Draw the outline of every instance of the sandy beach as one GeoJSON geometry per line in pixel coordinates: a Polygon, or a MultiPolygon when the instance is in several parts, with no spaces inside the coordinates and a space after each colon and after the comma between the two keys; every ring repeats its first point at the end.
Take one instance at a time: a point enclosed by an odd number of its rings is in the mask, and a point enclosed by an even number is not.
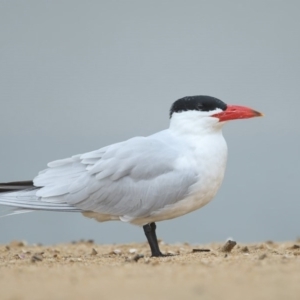
{"type": "Polygon", "coordinates": [[[175,255],[162,258],[151,258],[147,244],[105,245],[94,244],[93,241],[82,241],[69,244],[62,244],[50,246],[28,245],[24,242],[14,241],[9,244],[0,246],[0,300],[72,299],[213,299],[300,299],[300,241],[281,243],[269,241],[257,244],[238,244],[229,252],[224,252],[223,244],[194,245],[184,244],[167,245],[162,242],[160,246],[163,252],[175,255]]]}

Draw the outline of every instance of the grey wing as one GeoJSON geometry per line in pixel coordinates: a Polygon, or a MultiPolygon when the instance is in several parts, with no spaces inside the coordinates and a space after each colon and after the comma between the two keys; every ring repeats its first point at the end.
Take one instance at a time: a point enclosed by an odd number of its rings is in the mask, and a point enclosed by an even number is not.
{"type": "Polygon", "coordinates": [[[124,142],[105,147],[96,151],[73,157],[65,160],[49,163],[50,168],[40,173],[34,180],[34,185],[43,187],[36,194],[43,199],[52,202],[66,203],[86,211],[91,211],[121,217],[133,218],[149,216],[153,212],[182,199],[189,191],[190,186],[196,182],[196,175],[190,170],[181,170],[176,167],[180,154],[179,150],[168,142],[149,137],[137,137],[124,142]]]}

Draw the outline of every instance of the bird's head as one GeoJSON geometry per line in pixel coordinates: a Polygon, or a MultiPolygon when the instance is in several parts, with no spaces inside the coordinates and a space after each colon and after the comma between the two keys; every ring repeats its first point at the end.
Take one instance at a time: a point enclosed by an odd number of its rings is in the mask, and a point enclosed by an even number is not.
{"type": "Polygon", "coordinates": [[[189,123],[190,126],[193,122],[197,127],[197,123],[203,127],[221,127],[227,121],[239,119],[244,119],[256,117],[263,116],[263,114],[250,108],[244,106],[232,105],[227,105],[222,101],[216,98],[209,96],[188,96],[175,101],[171,107],[170,112],[170,116],[171,120],[176,119],[175,123],[180,123],[180,126],[189,123]]]}

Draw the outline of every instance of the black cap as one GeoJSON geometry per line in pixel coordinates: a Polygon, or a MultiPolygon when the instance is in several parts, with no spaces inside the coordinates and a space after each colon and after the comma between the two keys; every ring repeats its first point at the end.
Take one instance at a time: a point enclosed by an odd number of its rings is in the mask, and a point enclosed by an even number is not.
{"type": "Polygon", "coordinates": [[[226,110],[227,106],[224,102],[216,98],[209,96],[203,96],[199,95],[201,96],[188,96],[175,101],[171,107],[170,112],[170,117],[172,117],[172,115],[175,111],[177,113],[190,110],[205,111],[212,111],[218,108],[222,110],[226,110]]]}

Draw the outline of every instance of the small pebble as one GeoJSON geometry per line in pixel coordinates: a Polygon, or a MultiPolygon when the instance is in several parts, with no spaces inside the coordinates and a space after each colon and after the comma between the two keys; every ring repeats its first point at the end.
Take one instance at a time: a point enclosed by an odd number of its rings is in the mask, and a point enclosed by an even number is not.
{"type": "Polygon", "coordinates": [[[248,253],[249,253],[249,250],[247,246],[245,246],[241,248],[241,252],[248,253]]]}
{"type": "Polygon", "coordinates": [[[141,254],[137,254],[133,257],[125,257],[125,262],[138,262],[139,259],[144,258],[144,255],[141,254]]]}
{"type": "Polygon", "coordinates": [[[92,255],[97,255],[98,253],[95,248],[93,248],[91,254],[92,255]]]}
{"type": "Polygon", "coordinates": [[[36,254],[31,257],[31,262],[33,262],[42,261],[43,259],[42,255],[40,254],[36,254]]]}
{"type": "Polygon", "coordinates": [[[269,245],[273,245],[275,243],[271,240],[267,240],[265,243],[269,245]]]}
{"type": "Polygon", "coordinates": [[[288,248],[288,249],[293,250],[300,249],[300,246],[296,244],[294,244],[294,245],[288,248]]]}
{"type": "Polygon", "coordinates": [[[30,255],[32,253],[30,251],[23,249],[22,248],[22,253],[30,255]]]}
{"type": "Polygon", "coordinates": [[[259,256],[259,260],[262,260],[266,258],[267,256],[265,253],[259,256]]]}
{"type": "Polygon", "coordinates": [[[133,258],[134,261],[137,262],[138,262],[139,259],[144,258],[144,255],[142,254],[136,254],[133,258]]]}
{"type": "Polygon", "coordinates": [[[225,246],[222,246],[220,250],[221,252],[225,252],[230,253],[232,249],[236,246],[236,242],[231,240],[229,240],[223,245],[225,246]]]}
{"type": "Polygon", "coordinates": [[[131,248],[130,250],[129,248],[129,253],[132,254],[136,253],[137,250],[135,248],[131,248]]]}
{"type": "Polygon", "coordinates": [[[255,245],[255,249],[269,249],[265,246],[267,245],[261,244],[256,246],[255,245]]]}
{"type": "Polygon", "coordinates": [[[209,252],[212,250],[208,249],[194,249],[192,250],[193,254],[195,252],[209,252]]]}
{"type": "Polygon", "coordinates": [[[24,241],[11,241],[9,245],[11,247],[23,247],[27,245],[28,244],[24,241]]]}
{"type": "Polygon", "coordinates": [[[23,259],[27,257],[23,254],[15,254],[14,257],[19,259],[23,259]]]}

